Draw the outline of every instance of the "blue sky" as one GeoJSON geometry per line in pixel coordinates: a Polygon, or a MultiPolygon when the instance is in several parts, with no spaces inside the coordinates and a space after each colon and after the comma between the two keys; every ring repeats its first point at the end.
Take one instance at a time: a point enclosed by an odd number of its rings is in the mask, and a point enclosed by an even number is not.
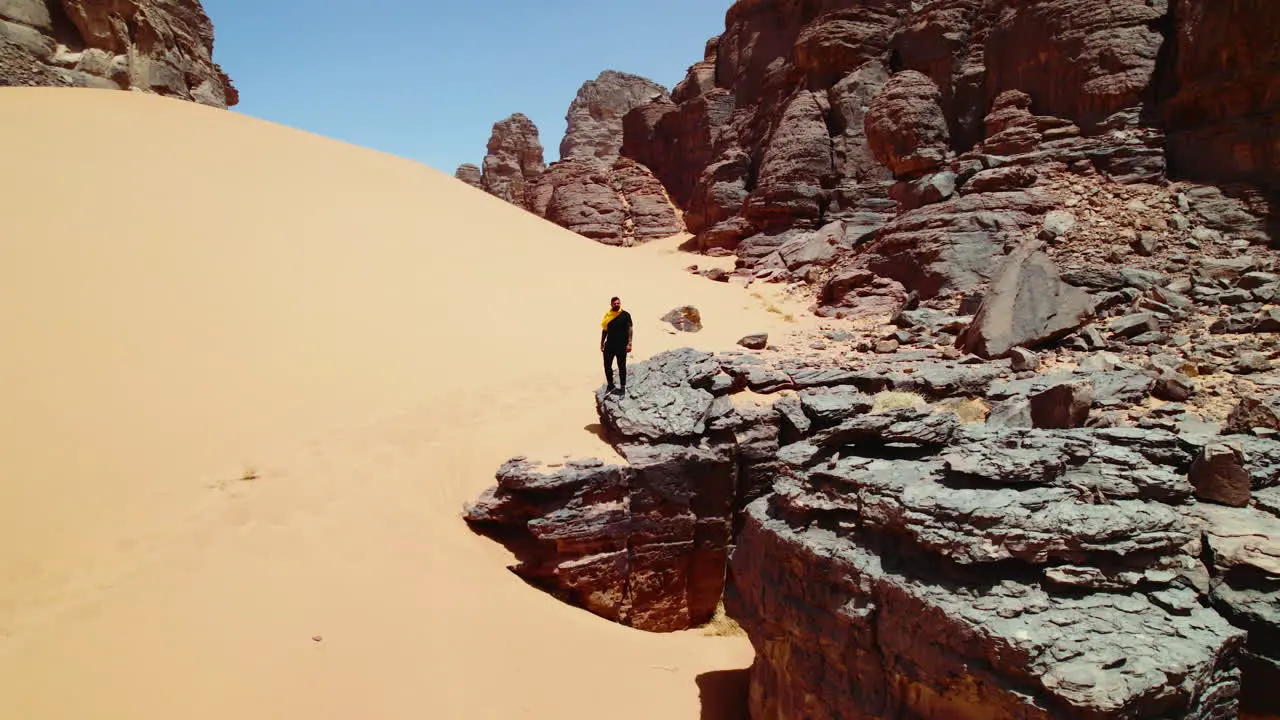
{"type": "Polygon", "coordinates": [[[671,89],[702,56],[705,40],[722,32],[730,0],[646,0],[639,2],[572,0],[494,0],[473,3],[436,0],[202,0],[215,26],[215,58],[232,78],[242,97],[237,112],[420,161],[451,174],[460,162],[480,163],[493,123],[519,111],[537,123],[548,163],[557,159],[566,110],[581,84],[607,68],[643,75],[671,89]]]}

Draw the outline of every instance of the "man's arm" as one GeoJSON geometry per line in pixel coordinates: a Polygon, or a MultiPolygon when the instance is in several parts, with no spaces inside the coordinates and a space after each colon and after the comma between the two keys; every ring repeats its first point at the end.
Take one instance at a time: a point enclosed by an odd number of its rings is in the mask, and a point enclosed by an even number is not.
{"type": "Polygon", "coordinates": [[[630,353],[632,349],[632,343],[634,332],[634,323],[630,323],[628,327],[628,339],[626,347],[626,352],[630,353]]]}
{"type": "Polygon", "coordinates": [[[600,348],[601,352],[604,352],[608,331],[606,329],[602,331],[600,342],[600,348]]]}

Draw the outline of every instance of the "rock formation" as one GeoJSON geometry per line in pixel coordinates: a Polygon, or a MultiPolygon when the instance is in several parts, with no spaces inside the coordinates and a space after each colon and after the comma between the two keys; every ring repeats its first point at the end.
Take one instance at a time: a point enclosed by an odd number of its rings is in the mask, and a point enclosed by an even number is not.
{"type": "Polygon", "coordinates": [[[465,163],[458,167],[455,173],[455,178],[460,180],[474,187],[483,189],[482,169],[473,164],[465,163]]]}
{"type": "Polygon", "coordinates": [[[627,455],[627,466],[607,466],[598,462],[575,462],[547,474],[525,459],[513,459],[498,472],[498,486],[468,509],[467,520],[507,541],[521,561],[513,570],[526,579],[613,621],[648,631],[662,632],[687,628],[711,620],[723,591],[736,470],[728,455],[711,449],[659,445],[637,447],[627,455]],[[682,481],[690,475],[701,479],[696,485],[682,481]]]}
{"type": "MultiPolygon", "coordinates": [[[[665,90],[646,78],[608,70],[582,86],[567,113],[568,127],[560,148],[562,159],[545,167],[536,127],[528,118],[519,113],[495,125],[484,164],[483,188],[492,194],[584,236],[610,245],[629,245],[676,234],[682,229],[682,222],[659,180],[644,166],[620,155],[623,116],[638,104],[667,97],[665,90]]],[[[455,173],[461,180],[468,174],[465,164],[455,173]]]]}
{"type": "Polygon", "coordinates": [[[170,96],[222,108],[238,104],[238,95],[226,73],[213,60],[214,28],[197,0],[8,0],[0,3],[0,85],[44,85],[136,90],[170,96]]]}
{"type": "Polygon", "coordinates": [[[668,97],[666,89],[643,77],[606,69],[595,80],[584,83],[571,103],[566,117],[567,129],[560,146],[560,160],[599,160],[610,164],[618,158],[623,136],[622,118],[636,106],[656,99],[668,97]]]}
{"type": "Polygon", "coordinates": [[[494,124],[483,163],[481,186],[485,191],[512,204],[528,209],[532,207],[533,201],[530,187],[544,171],[543,150],[536,125],[522,113],[516,113],[494,124]]]}
{"type": "MultiPolygon", "coordinates": [[[[1004,254],[1040,226],[1065,199],[1046,190],[1066,177],[1120,184],[1160,182],[1178,174],[1201,181],[1242,181],[1224,196],[1223,211],[1250,219],[1219,229],[1256,243],[1268,241],[1265,226],[1277,202],[1274,150],[1265,139],[1276,118],[1277,56],[1270,42],[1280,13],[1258,2],[1209,2],[948,0],[935,2],[829,0],[799,5],[781,0],[742,0],[728,10],[725,32],[713,39],[673,96],[636,107],[624,120],[623,154],[651,168],[680,207],[700,249],[735,252],[741,273],[757,279],[818,284],[869,271],[874,277],[863,285],[879,293],[882,278],[924,298],[982,290],[1004,254]],[[839,250],[818,262],[788,267],[778,250],[838,221],[846,237],[839,250]]],[[[861,295],[828,289],[818,292],[827,314],[842,315],[862,305],[861,295]]]]}

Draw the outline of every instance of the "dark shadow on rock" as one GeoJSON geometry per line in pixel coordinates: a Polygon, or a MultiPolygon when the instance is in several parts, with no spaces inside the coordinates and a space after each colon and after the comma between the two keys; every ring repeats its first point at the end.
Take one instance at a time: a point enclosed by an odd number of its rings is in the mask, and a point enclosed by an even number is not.
{"type": "Polygon", "coordinates": [[[698,675],[696,679],[699,689],[701,707],[700,720],[748,720],[748,700],[750,668],[735,670],[714,671],[698,675]]]}

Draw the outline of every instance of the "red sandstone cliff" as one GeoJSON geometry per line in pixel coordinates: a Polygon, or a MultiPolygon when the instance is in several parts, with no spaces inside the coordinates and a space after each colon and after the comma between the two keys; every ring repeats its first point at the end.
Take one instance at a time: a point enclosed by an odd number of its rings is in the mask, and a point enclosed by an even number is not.
{"type": "Polygon", "coordinates": [[[48,85],[140,90],[224,108],[238,103],[238,95],[227,75],[213,59],[213,26],[197,0],[5,0],[0,3],[0,85],[48,85]]]}

